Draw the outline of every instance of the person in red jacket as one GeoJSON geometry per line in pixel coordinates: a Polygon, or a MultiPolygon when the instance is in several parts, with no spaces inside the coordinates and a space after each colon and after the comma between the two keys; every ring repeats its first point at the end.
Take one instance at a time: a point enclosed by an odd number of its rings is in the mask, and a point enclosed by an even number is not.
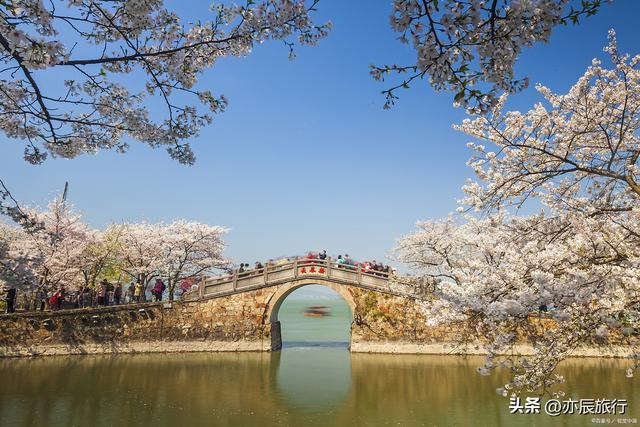
{"type": "Polygon", "coordinates": [[[57,291],[50,297],[49,302],[51,308],[57,310],[61,309],[63,301],[64,301],[64,288],[62,287],[57,291]]]}
{"type": "Polygon", "coordinates": [[[162,300],[162,296],[164,291],[166,287],[161,279],[156,279],[156,282],[152,291],[152,293],[155,297],[155,301],[157,302],[162,300]]]}

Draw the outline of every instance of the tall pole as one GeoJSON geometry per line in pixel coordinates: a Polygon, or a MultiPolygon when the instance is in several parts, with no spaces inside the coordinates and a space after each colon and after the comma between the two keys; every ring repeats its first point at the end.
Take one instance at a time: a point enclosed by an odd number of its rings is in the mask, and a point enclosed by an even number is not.
{"type": "Polygon", "coordinates": [[[68,187],[69,185],[67,180],[65,183],[65,184],[63,192],[62,199],[63,205],[66,201],[68,191],[68,187]]]}

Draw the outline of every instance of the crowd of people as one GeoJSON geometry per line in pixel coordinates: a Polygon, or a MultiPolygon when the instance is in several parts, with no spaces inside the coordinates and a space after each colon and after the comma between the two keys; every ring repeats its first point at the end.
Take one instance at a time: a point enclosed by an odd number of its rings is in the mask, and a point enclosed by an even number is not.
{"type": "Polygon", "coordinates": [[[336,257],[328,256],[326,250],[319,252],[309,252],[305,255],[301,256],[287,256],[271,259],[264,263],[257,261],[252,269],[249,263],[241,263],[237,269],[232,269],[228,271],[228,275],[232,275],[235,273],[248,275],[252,273],[262,273],[265,266],[268,268],[284,266],[296,261],[303,263],[306,261],[320,260],[329,262],[333,266],[340,268],[352,269],[357,271],[359,269],[365,273],[385,275],[392,274],[396,274],[396,269],[375,260],[361,262],[353,259],[347,254],[343,255],[341,254],[336,257]]]}
{"type": "MultiPolygon", "coordinates": [[[[33,291],[22,293],[21,308],[26,311],[34,311],[57,310],[65,308],[77,308],[100,307],[143,302],[147,301],[145,287],[139,282],[132,282],[125,287],[121,282],[111,283],[106,279],[102,279],[95,287],[84,287],[78,291],[72,292],[66,290],[65,286],[61,286],[49,292],[45,287],[39,287],[33,291]]],[[[4,288],[5,313],[12,313],[16,311],[19,294],[15,287],[4,288]]],[[[157,278],[150,290],[151,299],[157,302],[162,300],[166,287],[162,279],[157,278]]]]}
{"type": "MultiPolygon", "coordinates": [[[[43,287],[39,287],[35,290],[21,293],[21,309],[28,311],[58,310],[65,308],[76,308],[99,307],[143,302],[148,301],[144,284],[137,282],[132,282],[125,286],[121,282],[110,283],[107,279],[103,279],[93,287],[83,287],[78,291],[70,292],[63,286],[50,291],[43,287]]],[[[242,275],[263,274],[265,267],[270,269],[288,265],[295,261],[301,264],[318,260],[327,261],[333,268],[343,268],[383,276],[396,274],[396,269],[375,260],[361,262],[353,259],[347,254],[341,254],[336,257],[329,256],[325,250],[319,252],[310,252],[302,256],[287,256],[271,259],[264,263],[257,261],[252,268],[248,263],[241,263],[238,268],[228,270],[226,275],[219,277],[226,280],[236,274],[242,275]]],[[[19,292],[15,288],[4,288],[5,313],[13,313],[17,309],[19,292]]],[[[151,299],[157,302],[162,300],[166,287],[162,279],[158,278],[150,289],[151,299]]],[[[197,283],[191,286],[197,288],[197,283]]]]}

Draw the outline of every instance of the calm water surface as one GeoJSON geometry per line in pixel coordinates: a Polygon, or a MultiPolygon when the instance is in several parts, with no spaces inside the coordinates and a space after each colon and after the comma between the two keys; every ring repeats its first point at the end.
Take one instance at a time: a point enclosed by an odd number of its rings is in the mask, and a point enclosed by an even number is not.
{"type": "MultiPolygon", "coordinates": [[[[555,418],[544,415],[509,415],[507,400],[496,395],[494,390],[503,384],[504,375],[480,376],[474,372],[483,358],[471,357],[349,354],[348,349],[349,309],[343,301],[288,301],[283,304],[280,313],[285,343],[283,351],[272,354],[250,353],[226,354],[174,354],[60,357],[53,358],[0,360],[0,426],[248,426],[302,426],[570,426],[593,425],[590,416],[567,415],[555,418]],[[330,305],[332,316],[312,319],[301,315],[304,305],[330,305]]],[[[624,361],[598,359],[569,360],[561,369],[570,379],[564,390],[574,398],[625,398],[629,400],[628,416],[610,416],[614,424],[621,418],[640,418],[640,387],[638,381],[624,378],[624,361]]]]}

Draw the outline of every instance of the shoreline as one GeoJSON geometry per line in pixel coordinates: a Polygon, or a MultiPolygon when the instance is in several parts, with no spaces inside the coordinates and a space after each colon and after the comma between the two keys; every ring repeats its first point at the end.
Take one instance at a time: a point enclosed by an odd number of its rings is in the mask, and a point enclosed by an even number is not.
{"type": "MultiPolygon", "coordinates": [[[[281,350],[272,350],[270,340],[259,341],[251,340],[226,341],[206,340],[189,340],[187,341],[136,341],[124,343],[92,343],[71,346],[63,344],[43,344],[20,347],[16,346],[0,349],[0,359],[80,355],[106,355],[129,354],[170,353],[235,353],[248,352],[273,353],[281,350]]],[[[438,343],[420,344],[404,342],[354,342],[349,345],[348,349],[349,353],[370,354],[426,355],[478,356],[487,354],[480,348],[459,349],[452,347],[451,343],[438,343]]],[[[574,350],[569,354],[568,358],[630,358],[630,349],[623,346],[611,346],[606,348],[584,347],[574,350]]],[[[533,355],[533,347],[526,345],[520,345],[515,348],[517,355],[533,355]]]]}

